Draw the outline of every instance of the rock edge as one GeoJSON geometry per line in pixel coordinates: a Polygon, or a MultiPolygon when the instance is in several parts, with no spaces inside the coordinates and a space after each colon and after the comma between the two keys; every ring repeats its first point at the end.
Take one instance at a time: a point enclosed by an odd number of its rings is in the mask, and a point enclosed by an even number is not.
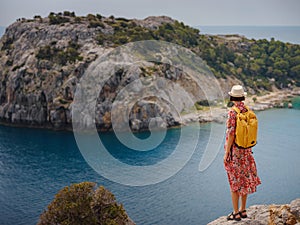
{"type": "Polygon", "coordinates": [[[247,210],[248,218],[244,219],[240,221],[227,221],[226,216],[223,216],[209,223],[208,225],[229,225],[233,224],[246,225],[282,225],[286,224],[287,225],[291,225],[300,224],[300,198],[293,200],[290,204],[276,205],[275,204],[269,205],[256,205],[250,206],[247,210]]]}

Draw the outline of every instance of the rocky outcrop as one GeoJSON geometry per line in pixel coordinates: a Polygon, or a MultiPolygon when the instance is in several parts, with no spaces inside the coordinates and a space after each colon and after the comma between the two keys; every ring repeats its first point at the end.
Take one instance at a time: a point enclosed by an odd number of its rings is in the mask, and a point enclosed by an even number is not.
{"type": "MultiPolygon", "coordinates": [[[[72,129],[72,107],[78,83],[92,63],[100,57],[124,42],[123,29],[127,32],[133,32],[132,38],[157,29],[164,24],[172,24],[176,22],[168,17],[149,17],[143,20],[130,20],[112,17],[107,18],[97,15],[89,15],[85,17],[76,17],[73,13],[66,12],[56,14],[51,12],[47,18],[36,17],[32,20],[20,19],[8,27],[0,42],[0,122],[5,124],[60,129],[72,129]]],[[[149,94],[149,96],[137,100],[128,114],[128,123],[133,131],[148,129],[150,123],[159,128],[164,128],[181,124],[179,117],[180,113],[189,110],[197,100],[205,99],[205,97],[198,84],[186,73],[181,69],[162,63],[149,62],[130,68],[116,65],[120,62],[116,62],[98,72],[104,73],[114,67],[109,73],[109,78],[102,84],[102,88],[99,92],[95,110],[95,119],[87,115],[84,119],[84,123],[88,126],[95,123],[98,130],[105,131],[112,129],[111,109],[121,89],[130,86],[127,96],[123,98],[123,104],[115,106],[119,112],[124,111],[125,106],[130,103],[133,95],[149,94]],[[189,92],[193,100],[188,105],[185,91],[189,92]],[[146,91],[141,88],[147,85],[151,91],[146,91]],[[141,78],[147,83],[134,82],[141,78]],[[172,102],[167,104],[160,96],[164,96],[164,100],[172,102]],[[172,103],[176,101],[176,108],[172,103]]],[[[118,112],[114,118],[117,124],[121,124],[122,115],[118,112]]],[[[83,113],[91,109],[84,104],[79,110],[83,113]]],[[[132,57],[130,52],[122,55],[122,61],[132,57]]],[[[92,89],[97,89],[95,83],[92,89]]]]}
{"type": "MultiPolygon", "coordinates": [[[[72,107],[76,86],[90,64],[103,54],[112,50],[119,41],[120,36],[112,37],[122,26],[129,26],[133,29],[156,29],[164,23],[175,23],[170,17],[150,17],[143,20],[136,20],[116,19],[112,17],[106,18],[99,15],[89,15],[85,17],[77,17],[71,13],[57,14],[52,13],[46,18],[36,17],[32,20],[20,19],[8,27],[0,42],[0,122],[5,124],[60,129],[72,129],[72,107]]],[[[183,75],[182,71],[162,65],[151,63],[147,65],[128,70],[120,68],[113,73],[100,92],[96,107],[96,125],[99,130],[108,130],[112,128],[110,116],[112,104],[119,90],[140,77],[152,76],[152,78],[163,77],[193,88],[197,87],[183,75]],[[149,69],[153,69],[150,75],[149,69]]],[[[151,117],[161,117],[167,122],[166,126],[178,125],[179,121],[171,114],[155,104],[155,99],[145,99],[135,104],[130,115],[130,123],[133,130],[147,129],[151,117]]],[[[166,95],[173,95],[167,89],[166,95]]],[[[197,90],[193,90],[196,95],[200,95],[197,90]]],[[[132,88],[138,90],[138,84],[132,88]]],[[[179,96],[178,100],[184,102],[179,96]]]]}
{"type": "Polygon", "coordinates": [[[300,199],[294,199],[290,204],[278,205],[255,205],[248,208],[247,211],[248,218],[244,219],[240,221],[227,221],[226,216],[221,217],[214,221],[209,223],[208,225],[224,225],[228,224],[253,225],[291,225],[300,224],[300,199]]]}
{"type": "Polygon", "coordinates": [[[172,23],[176,22],[174,20],[169,17],[165,16],[150,16],[142,20],[132,20],[137,23],[137,24],[150,29],[157,29],[162,25],[168,23],[172,24],[172,23]]]}
{"type": "Polygon", "coordinates": [[[51,128],[70,127],[70,105],[77,81],[82,75],[89,64],[96,56],[94,49],[98,46],[92,39],[96,29],[89,29],[85,23],[77,23],[70,26],[62,26],[62,24],[53,25],[49,26],[49,17],[42,20],[24,21],[18,21],[8,27],[0,43],[1,49],[0,80],[0,119],[2,123],[6,123],[19,125],[49,127],[51,128]],[[68,55],[68,49],[73,52],[80,51],[80,58],[72,60],[68,55]],[[61,59],[65,58],[66,62],[56,60],[52,55],[61,55],[61,59]]]}

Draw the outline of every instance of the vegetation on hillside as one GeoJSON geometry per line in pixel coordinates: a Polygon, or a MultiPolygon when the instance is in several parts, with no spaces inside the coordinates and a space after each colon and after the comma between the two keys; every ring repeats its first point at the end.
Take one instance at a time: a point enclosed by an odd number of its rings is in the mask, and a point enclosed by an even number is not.
{"type": "MultiPolygon", "coordinates": [[[[272,37],[271,42],[265,39],[261,40],[250,40],[244,39],[235,43],[235,46],[227,46],[223,43],[219,43],[213,40],[201,42],[199,49],[199,54],[208,64],[212,69],[217,77],[224,77],[224,75],[232,75],[243,81],[245,85],[257,89],[271,90],[273,84],[278,88],[285,88],[293,85],[300,86],[300,45],[298,45],[276,41],[272,37]]],[[[202,37],[204,39],[204,41],[206,37],[202,37]]]]}
{"type": "Polygon", "coordinates": [[[36,56],[38,59],[43,60],[48,60],[56,63],[61,65],[65,65],[67,62],[72,63],[73,63],[77,60],[82,60],[82,58],[78,50],[81,46],[76,43],[72,42],[69,42],[69,44],[67,48],[58,48],[55,46],[56,42],[54,42],[50,44],[52,45],[47,45],[39,48],[38,52],[36,56]]]}
{"type": "MultiPolygon", "coordinates": [[[[238,36],[223,36],[202,35],[198,30],[185,25],[184,23],[176,21],[164,23],[157,27],[148,27],[137,23],[136,20],[129,20],[124,18],[104,17],[99,14],[95,15],[90,14],[85,17],[78,17],[73,13],[65,11],[64,13],[50,13],[48,17],[51,25],[63,24],[67,22],[72,23],[87,23],[89,28],[96,30],[94,38],[99,45],[113,47],[136,41],[145,40],[161,40],[181,45],[190,49],[206,61],[212,72],[219,78],[226,78],[229,76],[233,76],[239,79],[247,86],[257,91],[266,90],[271,90],[274,86],[278,88],[283,88],[295,86],[300,86],[300,45],[285,43],[272,39],[269,41],[265,39],[261,40],[251,40],[238,36]]],[[[47,46],[39,50],[37,57],[41,59],[47,59],[62,64],[66,62],[75,62],[75,60],[80,59],[77,49],[73,46],[63,51],[50,46],[47,46]]],[[[7,41],[2,48],[9,48],[11,42],[7,41]]]]}

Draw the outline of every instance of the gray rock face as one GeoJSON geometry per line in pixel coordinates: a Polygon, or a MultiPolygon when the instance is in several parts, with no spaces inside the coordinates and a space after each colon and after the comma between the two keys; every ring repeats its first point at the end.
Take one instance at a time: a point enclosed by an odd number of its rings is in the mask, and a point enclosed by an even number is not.
{"type": "Polygon", "coordinates": [[[45,17],[42,21],[38,20],[28,21],[24,20],[16,22],[7,28],[6,32],[1,39],[0,46],[0,81],[0,122],[8,124],[14,124],[28,126],[34,126],[60,129],[70,127],[70,105],[77,81],[84,72],[89,63],[88,61],[96,55],[90,52],[95,47],[97,47],[92,38],[96,29],[89,29],[86,23],[75,23],[69,26],[55,25],[49,25],[49,19],[45,17]],[[61,50],[56,54],[63,54],[69,48],[72,41],[83,49],[82,54],[83,61],[78,60],[73,63],[68,62],[60,64],[45,58],[47,54],[41,58],[37,57],[40,49],[47,47],[61,50]]]}
{"type": "MultiPolygon", "coordinates": [[[[109,52],[112,48],[99,43],[99,35],[114,33],[114,19],[102,17],[100,26],[92,26],[88,17],[76,18],[67,16],[69,22],[53,24],[48,17],[31,20],[19,20],[8,27],[0,42],[0,123],[60,129],[72,129],[72,105],[77,85],[86,70],[100,55],[109,52]]],[[[105,131],[112,129],[112,122],[110,117],[112,105],[119,91],[127,85],[132,83],[140,77],[149,77],[148,81],[159,94],[172,102],[176,101],[177,109],[163,102],[164,108],[159,105],[159,98],[153,98],[143,99],[134,105],[129,115],[129,123],[134,131],[148,129],[150,121],[155,126],[163,128],[181,124],[177,115],[192,105],[186,103],[180,90],[176,90],[175,84],[181,85],[191,92],[194,99],[199,100],[204,97],[196,83],[194,82],[179,69],[170,67],[165,64],[159,65],[150,62],[142,68],[138,67],[127,70],[121,68],[113,73],[103,87],[99,95],[96,106],[96,118],[85,118],[86,123],[93,124],[95,119],[97,129],[105,131]],[[154,83],[157,78],[164,78],[174,83],[168,86],[164,80],[154,83]]],[[[164,23],[175,23],[170,17],[150,17],[143,20],[133,20],[137,25],[151,29],[156,29],[164,23]]],[[[130,93],[139,93],[143,91],[141,83],[135,82],[130,88],[130,93]]]]}
{"type": "Polygon", "coordinates": [[[144,27],[152,29],[158,29],[162,24],[167,23],[173,24],[175,21],[169,17],[165,16],[150,16],[142,20],[134,20],[136,23],[144,27]]]}
{"type": "Polygon", "coordinates": [[[240,221],[227,221],[226,216],[223,216],[209,223],[208,225],[224,225],[229,224],[227,225],[233,224],[248,225],[291,225],[300,224],[300,199],[294,199],[290,204],[282,205],[258,205],[250,206],[247,211],[248,218],[244,219],[240,221]]]}

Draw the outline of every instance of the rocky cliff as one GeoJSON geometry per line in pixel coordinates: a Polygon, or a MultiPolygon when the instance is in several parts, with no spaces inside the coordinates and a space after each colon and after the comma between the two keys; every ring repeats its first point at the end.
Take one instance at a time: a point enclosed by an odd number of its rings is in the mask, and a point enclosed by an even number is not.
{"type": "MultiPolygon", "coordinates": [[[[225,60],[231,60],[226,64],[220,64],[235,73],[244,73],[236,66],[243,61],[232,63],[233,59],[228,58],[226,54],[231,55],[232,51],[236,51],[236,56],[241,58],[243,54],[247,57],[252,56],[242,53],[253,46],[253,42],[243,42],[244,38],[236,36],[236,38],[204,36],[199,35],[198,31],[168,17],[149,17],[143,20],[130,20],[123,18],[106,17],[90,14],[84,17],[79,17],[69,11],[63,13],[50,13],[46,19],[36,15],[33,19],[19,19],[7,28],[0,42],[0,122],[5,124],[59,129],[72,129],[72,107],[77,86],[80,80],[93,63],[104,55],[124,44],[144,40],[160,40],[174,43],[186,47],[210,62],[213,51],[219,52],[225,60]]],[[[113,65],[114,69],[110,71],[109,79],[103,84],[97,100],[95,119],[87,118],[87,123],[95,122],[98,129],[104,131],[112,129],[111,114],[112,106],[120,91],[132,83],[132,94],[141,92],[138,82],[134,83],[137,79],[142,78],[152,85],[152,89],[172,102],[176,101],[176,107],[166,103],[164,108],[157,103],[161,100],[155,96],[145,97],[132,106],[128,122],[133,130],[140,130],[147,129],[151,119],[161,127],[179,126],[180,122],[178,115],[183,114],[191,108],[193,104],[208,99],[202,89],[207,80],[195,81],[192,76],[180,68],[168,65],[168,63],[154,62],[149,61],[129,69],[125,67],[119,66],[116,61],[113,65]],[[188,104],[183,90],[174,86],[178,85],[188,92],[193,102],[188,104]],[[165,85],[164,81],[172,83],[169,88],[165,85]],[[156,120],[157,116],[161,118],[163,122],[156,120]],[[163,78],[164,82],[156,82],[163,78]]],[[[218,83],[225,94],[232,84],[244,82],[237,76],[230,76],[226,71],[221,74],[214,67],[210,67],[215,74],[219,78],[218,83]]],[[[253,93],[261,87],[263,91],[265,87],[255,83],[256,86],[248,86],[248,91],[253,93]]],[[[215,95],[209,95],[211,103],[223,97],[215,95]]],[[[188,62],[186,58],[177,57],[176,61],[188,62]]],[[[218,89],[217,85],[213,84],[205,89],[218,89]]],[[[129,53],[122,56],[126,59],[132,57],[129,53]]],[[[213,62],[212,66],[218,65],[213,62]]],[[[221,58],[214,61],[219,62],[221,58]]],[[[254,80],[246,79],[250,82],[254,80]]]]}
{"type": "MultiPolygon", "coordinates": [[[[63,14],[52,13],[46,18],[36,17],[32,20],[21,19],[9,26],[1,40],[0,46],[1,50],[0,54],[0,121],[7,124],[60,129],[71,129],[72,116],[71,109],[77,84],[89,66],[100,56],[110,51],[121,44],[131,40],[123,40],[132,37],[132,41],[147,38],[143,36],[162,25],[176,23],[169,17],[150,17],[143,20],[127,20],[123,18],[116,19],[112,17],[106,18],[99,15],[89,15],[85,17],[77,17],[73,14],[67,12],[63,14]],[[130,36],[125,36],[120,28],[135,34],[130,36]]],[[[99,130],[108,130],[112,129],[111,118],[111,108],[119,90],[140,77],[149,77],[153,80],[160,77],[172,81],[188,88],[195,99],[193,100],[204,98],[197,84],[179,69],[163,64],[149,62],[147,65],[142,65],[129,69],[122,67],[117,68],[103,86],[98,98],[96,108],[96,125],[99,130]]],[[[129,122],[133,130],[147,129],[151,118],[160,117],[166,122],[165,126],[174,126],[180,123],[172,113],[166,111],[155,103],[157,99],[153,96],[144,99],[133,106],[130,116],[129,122]]],[[[165,88],[163,93],[176,100],[180,105],[179,113],[183,111],[186,106],[184,97],[180,94],[180,90],[175,94],[173,90],[165,88]]]]}
{"type": "Polygon", "coordinates": [[[207,225],[228,225],[232,224],[249,225],[291,225],[300,224],[300,199],[295,199],[290,204],[278,205],[255,205],[248,208],[247,211],[248,218],[244,219],[240,221],[227,221],[225,216],[221,217],[214,221],[213,221],[207,225]]]}

